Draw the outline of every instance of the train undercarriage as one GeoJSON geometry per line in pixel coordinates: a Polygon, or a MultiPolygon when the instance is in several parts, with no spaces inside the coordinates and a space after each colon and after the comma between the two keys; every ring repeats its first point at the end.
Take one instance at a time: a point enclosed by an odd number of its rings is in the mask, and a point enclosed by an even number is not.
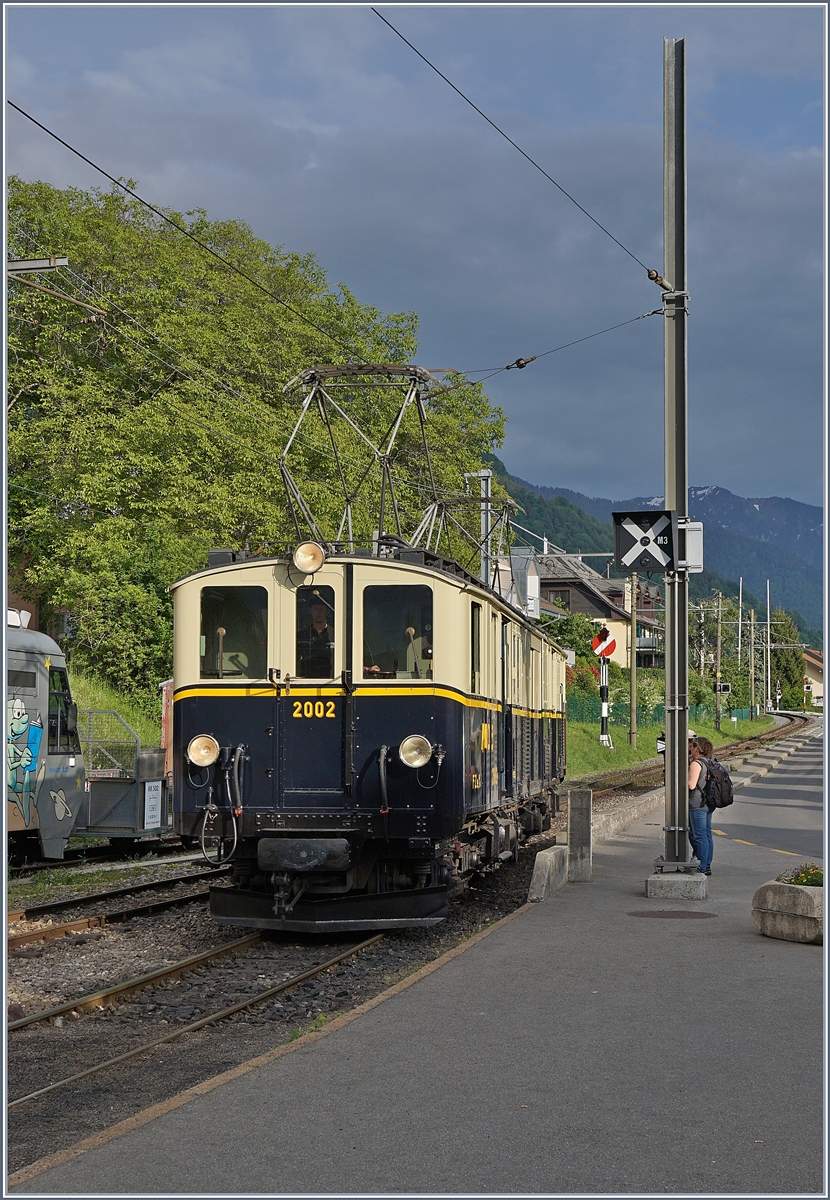
{"type": "Polygon", "coordinates": [[[241,836],[233,860],[232,886],[211,888],[210,911],[217,923],[295,932],[340,932],[352,929],[382,929],[435,924],[447,918],[449,897],[466,888],[472,879],[518,858],[519,845],[531,835],[549,829],[552,813],[558,811],[558,794],[553,790],[521,803],[473,815],[455,835],[440,840],[428,836],[398,837],[361,827],[314,828],[312,822],[295,816],[292,830],[258,830],[263,836],[241,836]]]}

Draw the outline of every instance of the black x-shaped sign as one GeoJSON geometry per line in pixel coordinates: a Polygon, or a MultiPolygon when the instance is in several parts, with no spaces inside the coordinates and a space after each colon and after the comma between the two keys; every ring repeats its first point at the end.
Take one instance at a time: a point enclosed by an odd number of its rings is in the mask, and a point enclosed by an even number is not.
{"type": "Polygon", "coordinates": [[[653,511],[645,512],[613,512],[615,540],[615,568],[623,573],[634,570],[668,572],[675,570],[676,552],[676,515],[672,510],[653,511]]]}

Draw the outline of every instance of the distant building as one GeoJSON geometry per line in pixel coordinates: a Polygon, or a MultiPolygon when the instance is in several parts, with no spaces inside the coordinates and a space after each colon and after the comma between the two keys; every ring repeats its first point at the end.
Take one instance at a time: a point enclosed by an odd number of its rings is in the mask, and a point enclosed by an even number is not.
{"type": "Polygon", "coordinates": [[[823,707],[823,652],[808,647],[804,652],[805,674],[809,683],[812,684],[812,704],[817,707],[823,707]]]}
{"type": "MultiPolygon", "coordinates": [[[[513,587],[518,607],[526,608],[530,616],[580,613],[599,626],[605,625],[617,643],[611,659],[626,668],[629,664],[632,602],[630,579],[607,579],[577,556],[551,545],[546,555],[527,547],[512,547],[510,558],[500,559],[499,573],[503,593],[513,587]]],[[[637,667],[662,667],[664,663],[662,629],[656,615],[660,599],[659,588],[638,578],[636,602],[637,667]]]]}

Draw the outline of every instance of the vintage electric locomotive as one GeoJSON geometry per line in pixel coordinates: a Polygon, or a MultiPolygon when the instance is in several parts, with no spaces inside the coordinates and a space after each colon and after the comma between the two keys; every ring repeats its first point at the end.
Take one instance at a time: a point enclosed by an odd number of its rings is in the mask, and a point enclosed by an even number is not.
{"type": "Polygon", "coordinates": [[[372,549],[338,552],[309,541],[280,558],[251,559],[235,551],[213,551],[208,568],[175,583],[174,728],[174,821],[176,831],[232,862],[232,884],[211,889],[211,913],[219,923],[280,930],[337,931],[432,924],[446,917],[448,894],[475,875],[515,856],[522,837],[548,827],[565,767],[565,654],[531,620],[456,562],[383,536],[372,549]]]}

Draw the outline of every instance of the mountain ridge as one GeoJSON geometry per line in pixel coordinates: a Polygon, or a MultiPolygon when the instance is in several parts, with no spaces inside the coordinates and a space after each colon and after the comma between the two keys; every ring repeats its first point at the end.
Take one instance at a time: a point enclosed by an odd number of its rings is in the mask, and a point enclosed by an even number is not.
{"type": "MultiPolygon", "coordinates": [[[[783,497],[743,498],[717,486],[689,488],[690,517],[704,522],[704,560],[707,568],[728,585],[743,576],[745,590],[755,593],[765,605],[766,582],[769,578],[772,604],[794,610],[801,618],[800,628],[814,635],[822,627],[823,573],[822,509],[783,497]]],[[[532,502],[529,508],[526,499],[535,495],[543,502],[567,502],[568,508],[560,507],[558,517],[564,527],[573,509],[580,513],[579,525],[598,545],[566,545],[564,539],[554,537],[539,523],[539,532],[545,532],[567,550],[603,550],[612,546],[611,511],[662,508],[662,496],[640,496],[618,501],[582,494],[571,489],[537,485],[508,473],[504,465],[494,458],[500,480],[528,512],[527,523],[532,526],[532,502]],[[586,525],[582,513],[597,523],[586,525]]]]}

